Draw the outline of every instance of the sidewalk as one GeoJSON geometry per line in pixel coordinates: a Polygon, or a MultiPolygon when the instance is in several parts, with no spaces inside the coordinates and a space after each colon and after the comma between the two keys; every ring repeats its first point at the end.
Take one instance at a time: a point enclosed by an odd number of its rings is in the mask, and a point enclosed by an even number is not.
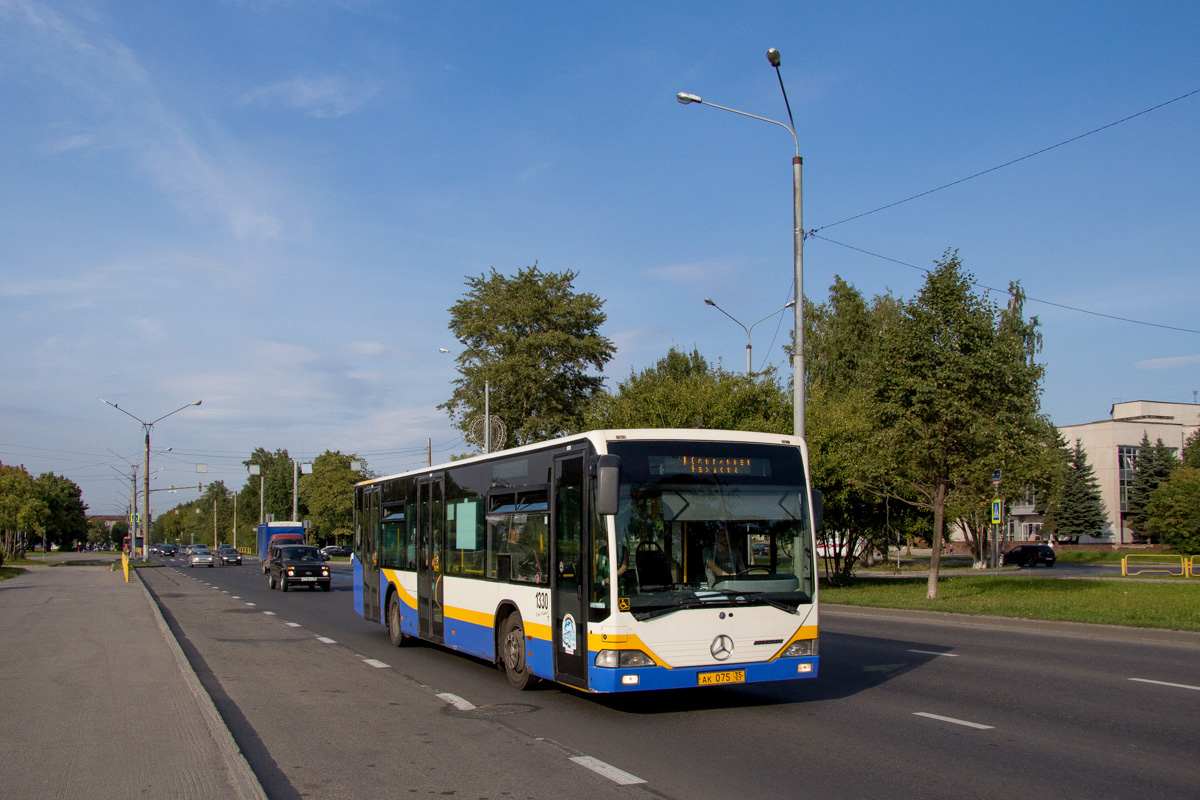
{"type": "Polygon", "coordinates": [[[237,798],[265,800],[265,795],[140,580],[135,575],[127,585],[120,571],[109,571],[114,553],[50,555],[50,560],[98,560],[98,566],[27,567],[25,573],[0,584],[0,708],[0,795],[16,798],[178,798],[189,800],[237,798]]]}

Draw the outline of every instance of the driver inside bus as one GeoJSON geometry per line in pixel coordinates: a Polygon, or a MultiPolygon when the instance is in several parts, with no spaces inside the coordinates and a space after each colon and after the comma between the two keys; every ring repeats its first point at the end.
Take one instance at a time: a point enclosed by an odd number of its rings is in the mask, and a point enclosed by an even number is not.
{"type": "Polygon", "coordinates": [[[710,587],[714,584],[717,577],[737,574],[745,571],[746,566],[739,550],[733,545],[728,530],[722,524],[717,530],[713,546],[705,548],[703,556],[710,587]]]}

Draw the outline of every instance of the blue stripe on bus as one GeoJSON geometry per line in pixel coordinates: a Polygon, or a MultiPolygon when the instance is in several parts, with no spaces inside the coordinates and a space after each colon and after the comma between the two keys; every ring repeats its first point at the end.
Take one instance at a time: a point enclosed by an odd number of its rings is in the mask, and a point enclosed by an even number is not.
{"type": "Polygon", "coordinates": [[[660,667],[617,669],[589,666],[589,690],[596,692],[627,692],[631,691],[694,688],[699,687],[699,674],[731,670],[745,670],[745,684],[722,684],[728,686],[773,681],[817,677],[819,656],[797,658],[782,658],[769,662],[742,664],[732,664],[720,667],[684,668],[669,669],[660,667]],[[621,675],[638,675],[638,683],[631,685],[622,684],[621,675]],[[799,664],[811,664],[811,672],[799,673],[799,664]]]}
{"type": "Polygon", "coordinates": [[[351,560],[353,571],[353,585],[354,599],[353,597],[354,608],[361,619],[364,615],[363,574],[362,563],[357,559],[356,555],[352,554],[351,560]]]}

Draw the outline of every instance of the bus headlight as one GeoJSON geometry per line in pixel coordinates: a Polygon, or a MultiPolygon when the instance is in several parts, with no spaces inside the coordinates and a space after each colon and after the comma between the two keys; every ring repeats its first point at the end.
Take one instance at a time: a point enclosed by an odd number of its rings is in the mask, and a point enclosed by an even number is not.
{"type": "Polygon", "coordinates": [[[815,655],[817,651],[816,639],[808,639],[806,640],[798,640],[789,645],[781,655],[781,657],[791,657],[815,655]]]}
{"type": "Polygon", "coordinates": [[[607,668],[621,668],[655,666],[653,659],[640,650],[603,650],[598,652],[594,661],[595,666],[607,668]]]}

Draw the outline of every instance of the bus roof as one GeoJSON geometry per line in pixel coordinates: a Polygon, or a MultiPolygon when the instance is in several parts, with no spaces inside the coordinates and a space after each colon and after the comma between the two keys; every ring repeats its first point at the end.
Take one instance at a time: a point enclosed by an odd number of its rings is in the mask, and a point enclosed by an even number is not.
{"type": "Polygon", "coordinates": [[[693,428],[672,429],[668,428],[622,429],[595,430],[471,457],[369,479],[355,483],[356,487],[365,486],[405,476],[421,474],[544,449],[585,442],[591,442],[601,454],[607,451],[606,442],[616,440],[646,440],[669,439],[684,441],[708,441],[721,442],[738,441],[771,444],[784,444],[798,446],[805,452],[804,458],[807,462],[807,450],[800,437],[785,434],[693,428]]]}

